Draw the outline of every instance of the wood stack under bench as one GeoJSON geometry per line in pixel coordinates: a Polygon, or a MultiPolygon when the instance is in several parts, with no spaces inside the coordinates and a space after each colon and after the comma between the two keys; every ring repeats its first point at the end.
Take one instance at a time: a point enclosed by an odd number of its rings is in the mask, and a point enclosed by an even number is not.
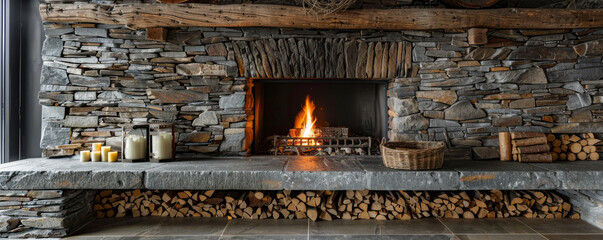
{"type": "Polygon", "coordinates": [[[537,163],[549,163],[554,160],[552,155],[550,151],[551,150],[545,133],[537,132],[511,132],[511,142],[513,158],[514,161],[522,162],[537,163]]]}
{"type": "Polygon", "coordinates": [[[480,191],[374,191],[367,190],[326,191],[225,191],[203,190],[190,191],[114,190],[104,190],[97,195],[94,210],[98,218],[122,217],[129,216],[138,217],[151,216],[174,217],[219,217],[251,219],[304,219],[308,218],[312,221],[342,219],[352,220],[359,219],[391,220],[398,219],[414,219],[430,217],[447,218],[501,218],[519,216],[530,218],[549,218],[554,219],[570,217],[579,219],[580,215],[572,210],[572,206],[565,197],[551,191],[502,191],[498,190],[480,191]]]}

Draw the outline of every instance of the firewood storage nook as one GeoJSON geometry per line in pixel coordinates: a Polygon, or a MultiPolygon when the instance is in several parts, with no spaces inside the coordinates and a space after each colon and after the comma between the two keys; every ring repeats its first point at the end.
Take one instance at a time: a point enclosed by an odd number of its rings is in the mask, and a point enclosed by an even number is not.
{"type": "MultiPolygon", "coordinates": [[[[78,2],[41,0],[40,11],[46,36],[42,52],[43,63],[39,100],[43,108],[42,138],[40,144],[46,158],[17,161],[0,167],[0,195],[19,204],[1,202],[24,211],[4,211],[0,213],[20,222],[0,236],[65,236],[87,217],[145,216],[258,218],[363,219],[405,219],[425,217],[479,217],[582,218],[600,226],[600,211],[603,164],[592,156],[603,149],[597,139],[603,138],[603,9],[509,8],[500,1],[444,1],[462,7],[484,7],[488,9],[453,8],[438,1],[358,1],[378,4],[355,4],[349,9],[325,15],[314,15],[292,2],[284,5],[250,4],[210,4],[182,1],[102,1],[78,2]],[[121,128],[124,124],[173,122],[176,161],[127,163],[81,162],[71,157],[99,142],[121,152],[121,128]],[[499,162],[499,132],[547,132],[552,145],[573,139],[585,140],[584,160],[540,163],[499,162]],[[443,168],[437,170],[405,171],[383,167],[379,147],[382,141],[445,141],[447,146],[443,168]],[[51,216],[26,208],[31,200],[40,205],[60,205],[71,210],[51,216]]],[[[541,140],[540,146],[520,149],[549,149],[544,152],[558,151],[541,140]]]]}

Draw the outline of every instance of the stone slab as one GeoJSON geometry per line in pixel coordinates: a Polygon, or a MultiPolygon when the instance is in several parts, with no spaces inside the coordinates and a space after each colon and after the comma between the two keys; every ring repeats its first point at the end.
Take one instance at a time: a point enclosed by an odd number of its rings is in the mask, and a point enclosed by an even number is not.
{"type": "Polygon", "coordinates": [[[539,164],[491,161],[451,160],[453,156],[447,156],[442,169],[423,171],[408,171],[391,169],[384,167],[380,156],[308,157],[296,157],[254,156],[249,158],[241,157],[210,157],[163,163],[100,163],[89,162],[83,163],[74,158],[45,159],[41,158],[23,160],[0,165],[0,189],[12,190],[25,189],[130,189],[143,188],[164,190],[199,189],[308,190],[359,190],[363,189],[380,190],[428,190],[547,189],[570,189],[601,190],[603,185],[603,161],[560,162],[539,164]]]}

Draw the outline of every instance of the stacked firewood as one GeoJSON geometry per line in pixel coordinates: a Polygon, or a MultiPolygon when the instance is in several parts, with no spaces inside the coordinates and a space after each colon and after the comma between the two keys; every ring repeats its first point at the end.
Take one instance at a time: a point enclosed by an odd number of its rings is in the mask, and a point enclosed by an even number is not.
{"type": "Polygon", "coordinates": [[[367,190],[353,191],[248,191],[163,191],[141,190],[118,191],[106,190],[97,194],[94,209],[98,218],[131,216],[135,217],[146,216],[181,217],[219,217],[253,219],[303,219],[308,218],[314,221],[340,219],[374,219],[379,220],[412,219],[431,217],[448,218],[498,218],[520,216],[531,218],[562,218],[566,217],[579,218],[579,214],[572,211],[572,205],[559,195],[549,191],[472,191],[438,192],[416,191],[371,191],[367,190]]]}
{"type": "Polygon", "coordinates": [[[587,133],[585,134],[574,134],[570,135],[566,134],[557,135],[551,134],[547,134],[547,139],[551,146],[553,159],[573,161],[580,160],[599,160],[600,156],[599,152],[603,152],[603,142],[595,137],[593,133],[587,133]]]}
{"type": "Polygon", "coordinates": [[[511,142],[513,158],[514,161],[525,162],[535,162],[539,163],[546,162],[551,162],[554,160],[552,155],[550,152],[551,149],[548,143],[545,133],[537,132],[511,132],[511,142]]]}

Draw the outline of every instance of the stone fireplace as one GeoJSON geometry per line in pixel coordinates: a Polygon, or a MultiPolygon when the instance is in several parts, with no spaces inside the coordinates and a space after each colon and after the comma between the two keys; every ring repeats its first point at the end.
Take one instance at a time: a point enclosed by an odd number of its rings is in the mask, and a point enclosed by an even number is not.
{"type": "MultiPolygon", "coordinates": [[[[311,88],[311,83],[326,84],[330,79],[353,80],[387,85],[387,97],[377,93],[380,111],[387,111],[388,119],[375,118],[375,124],[386,124],[387,135],[375,129],[374,137],[385,137],[389,140],[448,140],[452,147],[473,151],[477,158],[495,158],[496,134],[500,131],[585,132],[594,131],[602,116],[600,87],[603,74],[600,53],[578,50],[601,43],[595,38],[601,30],[489,30],[486,44],[469,44],[467,30],[406,31],[376,31],[291,29],[281,28],[215,28],[197,27],[169,28],[167,42],[146,40],[146,30],[131,30],[119,25],[83,24],[45,24],[47,37],[43,50],[42,86],[39,96],[43,109],[43,130],[41,145],[47,156],[63,156],[72,154],[94,142],[103,142],[119,148],[120,125],[128,123],[166,121],[175,123],[178,135],[177,152],[180,157],[194,157],[211,153],[242,154],[253,148],[254,136],[258,122],[251,117],[255,109],[253,95],[254,84],[265,79],[313,79],[304,85],[311,88]],[[68,149],[57,147],[66,144],[76,144],[81,147],[68,149]]],[[[298,112],[301,99],[298,95],[287,107],[298,112]]]]}

